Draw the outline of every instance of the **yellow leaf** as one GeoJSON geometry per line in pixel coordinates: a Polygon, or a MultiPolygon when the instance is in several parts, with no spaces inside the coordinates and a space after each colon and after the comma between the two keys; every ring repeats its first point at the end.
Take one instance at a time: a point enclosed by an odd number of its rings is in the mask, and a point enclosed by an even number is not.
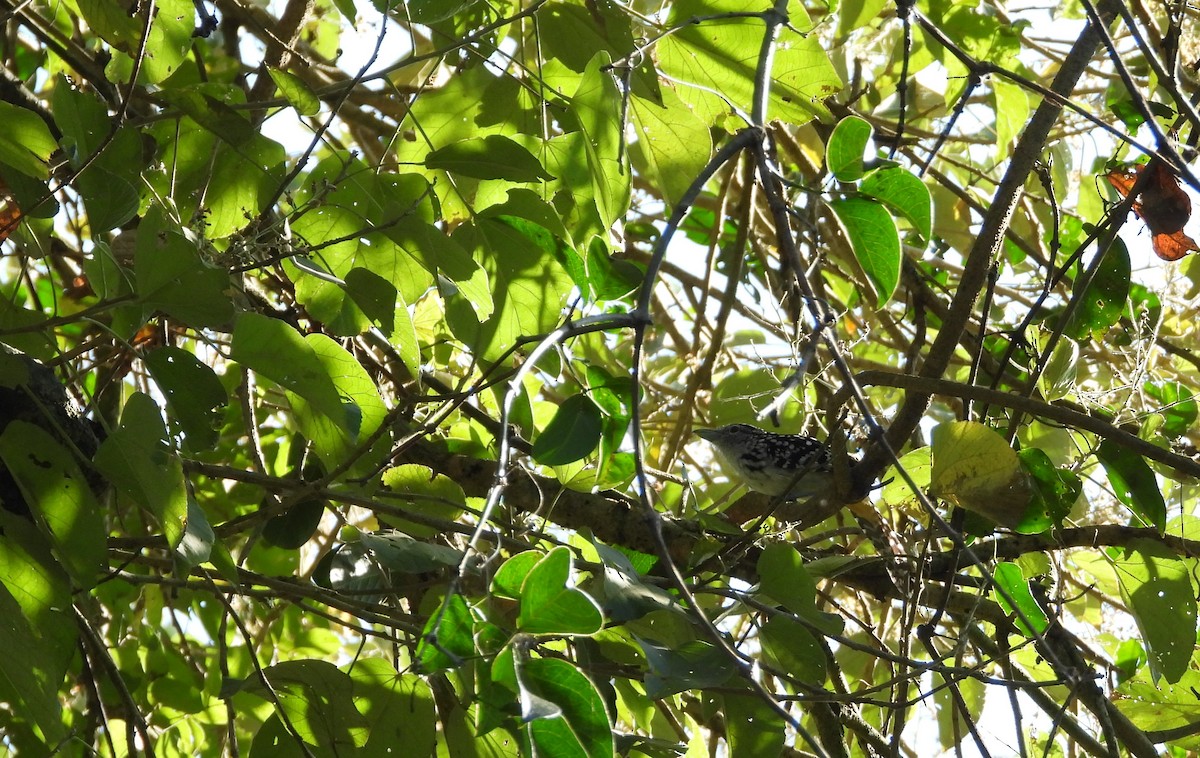
{"type": "Polygon", "coordinates": [[[1019,523],[1031,496],[1031,490],[1025,473],[1016,453],[997,432],[978,422],[951,422],[941,424],[933,431],[931,493],[1004,526],[1014,526],[1019,523]]]}

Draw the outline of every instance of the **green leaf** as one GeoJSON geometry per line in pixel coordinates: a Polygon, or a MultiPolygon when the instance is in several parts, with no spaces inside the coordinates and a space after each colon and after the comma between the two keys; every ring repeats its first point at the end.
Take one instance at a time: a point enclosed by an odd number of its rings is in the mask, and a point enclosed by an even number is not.
{"type": "Polygon", "coordinates": [[[653,699],[661,699],[677,693],[695,689],[702,690],[724,685],[738,674],[724,651],[709,643],[694,640],[679,645],[662,645],[646,639],[638,638],[649,671],[645,677],[646,696],[653,699]]]}
{"type": "MultiPolygon", "coordinates": [[[[657,50],[659,66],[668,77],[684,84],[678,87],[681,98],[695,108],[700,116],[713,126],[729,109],[727,102],[745,106],[753,101],[755,75],[760,59],[765,27],[759,18],[722,16],[729,13],[746,12],[743,0],[683,0],[672,4],[667,23],[677,32],[660,40],[657,50]]],[[[814,26],[799,0],[791,0],[786,9],[790,24],[779,30],[770,78],[772,83],[766,120],[801,125],[817,117],[829,120],[830,115],[822,103],[828,96],[841,89],[842,83],[823,46],[819,35],[809,33],[814,26]]]]}
{"type": "Polygon", "coordinates": [[[1038,386],[1044,398],[1051,402],[1064,398],[1074,391],[1077,381],[1080,351],[1078,343],[1068,337],[1064,336],[1058,340],[1042,373],[1038,379],[1038,386]]]}
{"type": "Polygon", "coordinates": [[[727,693],[722,696],[725,708],[724,712],[728,720],[727,733],[730,755],[755,756],[780,755],[784,749],[788,730],[783,718],[758,696],[727,693]]]}
{"type": "Polygon", "coordinates": [[[1025,127],[1030,111],[1029,98],[1024,87],[999,77],[990,79],[995,101],[996,135],[998,155],[1001,160],[1006,159],[1017,138],[1025,127]]]}
{"type": "Polygon", "coordinates": [[[1161,532],[1165,529],[1166,517],[1166,507],[1157,478],[1143,457],[1105,439],[1096,450],[1097,457],[1104,467],[1115,496],[1126,505],[1143,521],[1153,526],[1161,532]]]}
{"type": "Polygon", "coordinates": [[[225,550],[217,542],[215,533],[203,509],[190,495],[187,499],[187,515],[185,527],[181,538],[173,554],[177,574],[186,576],[194,566],[213,560],[216,565],[220,566],[226,563],[228,559],[214,558],[213,552],[225,550]]]}
{"type": "Polygon", "coordinates": [[[614,261],[607,244],[607,235],[596,235],[585,240],[583,252],[575,247],[572,237],[555,208],[528,190],[519,188],[509,191],[505,203],[491,206],[480,213],[479,218],[492,219],[516,231],[546,256],[558,261],[584,296],[593,301],[611,299],[620,299],[640,285],[643,275],[635,268],[633,277],[622,265],[633,268],[627,261],[614,261]]]}
{"type": "Polygon", "coordinates": [[[297,112],[300,116],[314,116],[320,111],[320,100],[303,79],[287,71],[274,67],[268,67],[268,72],[278,88],[280,93],[297,112]]]}
{"type": "Polygon", "coordinates": [[[346,275],[344,281],[344,291],[374,325],[387,336],[392,336],[396,325],[398,291],[394,284],[367,268],[354,267],[346,275]]]}
{"type": "MultiPolygon", "coordinates": [[[[964,751],[959,747],[964,740],[969,742],[971,733],[969,728],[964,728],[962,713],[981,713],[985,704],[986,686],[974,678],[966,677],[950,679],[939,677],[935,680],[940,684],[953,682],[953,686],[939,686],[934,691],[931,705],[937,714],[937,741],[931,743],[943,748],[960,748],[955,751],[961,755],[964,751]]],[[[928,736],[933,739],[932,732],[928,736]]]]}
{"type": "Polygon", "coordinates": [[[902,167],[889,167],[875,170],[869,173],[859,186],[860,193],[877,199],[893,211],[900,214],[908,220],[925,241],[931,240],[932,231],[932,199],[928,187],[917,177],[902,167]]]}
{"type": "Polygon", "coordinates": [[[887,0],[846,0],[838,7],[838,36],[843,37],[853,31],[866,26],[878,20],[880,12],[887,4],[887,0]]]}
{"type": "Polygon", "coordinates": [[[562,465],[580,460],[591,454],[599,446],[602,429],[601,411],[588,396],[580,394],[569,397],[560,405],[554,417],[534,442],[532,451],[535,461],[543,465],[562,465]]]}
{"type": "Polygon", "coordinates": [[[341,543],[324,555],[313,573],[313,581],[319,586],[338,591],[353,592],[365,602],[383,602],[385,595],[380,591],[391,583],[383,569],[360,541],[341,543]]]}
{"type": "Polygon", "coordinates": [[[1135,133],[1145,121],[1142,110],[1136,106],[1123,83],[1118,79],[1111,82],[1105,93],[1106,104],[1112,114],[1122,122],[1130,133],[1135,133]]]}
{"type": "Polygon", "coordinates": [[[236,145],[224,144],[219,146],[204,196],[205,202],[203,218],[205,235],[211,239],[223,239],[243,229],[265,210],[265,203],[275,196],[276,190],[284,182],[286,154],[281,144],[259,134],[253,134],[244,143],[236,145]]]}
{"type": "Polygon", "coordinates": [[[178,108],[206,131],[217,137],[231,147],[239,148],[254,139],[256,131],[247,119],[231,106],[245,103],[245,92],[230,84],[211,81],[177,88],[165,88],[160,95],[169,103],[178,108]]]}
{"type": "MultiPolygon", "coordinates": [[[[390,468],[383,473],[382,483],[398,496],[409,495],[408,509],[424,516],[453,521],[461,515],[466,505],[466,498],[461,485],[443,474],[435,472],[427,466],[412,463],[390,468]]],[[[409,521],[391,513],[379,512],[377,516],[380,521],[417,538],[428,538],[440,533],[439,529],[409,521]]]]}
{"type": "Polygon", "coordinates": [[[773,616],[763,626],[760,633],[764,654],[773,667],[804,682],[817,686],[823,685],[827,675],[827,663],[825,653],[818,641],[811,631],[799,622],[785,616],[773,616]]]}
{"type": "Polygon", "coordinates": [[[463,555],[461,551],[445,545],[420,541],[399,532],[380,534],[362,533],[361,538],[362,543],[384,567],[403,573],[414,574],[441,570],[458,565],[463,555]]]}
{"type": "Polygon", "coordinates": [[[0,159],[0,177],[6,183],[23,215],[23,218],[49,219],[54,217],[60,210],[59,204],[52,195],[47,181],[32,178],[9,166],[0,159]]]}
{"type": "MultiPolygon", "coordinates": [[[[6,622],[0,625],[0,643],[8,650],[21,652],[15,655],[5,655],[0,663],[0,695],[18,717],[27,719],[38,727],[49,743],[55,743],[63,737],[62,712],[58,697],[61,675],[57,681],[41,666],[45,648],[41,637],[25,616],[10,592],[6,581],[0,584],[0,610],[6,622]]],[[[73,623],[75,619],[63,618],[59,623],[73,623]]]]}
{"type": "MultiPolygon", "coordinates": [[[[1200,718],[1200,706],[1192,690],[1200,690],[1200,672],[1190,668],[1176,684],[1172,685],[1160,679],[1156,681],[1140,672],[1120,687],[1119,708],[1137,727],[1148,731],[1177,730],[1181,734],[1190,734],[1192,725],[1200,718]]],[[[1194,744],[1193,737],[1186,737],[1178,741],[1171,740],[1171,745],[1194,744]]],[[[1131,650],[1129,654],[1137,654],[1131,650]]]]}
{"type": "Polygon", "coordinates": [[[141,31],[139,20],[130,14],[114,0],[78,0],[77,5],[90,30],[94,31],[98,36],[114,48],[128,50],[137,44],[141,31]]]}
{"type": "Polygon", "coordinates": [[[279,320],[255,313],[242,313],[237,320],[232,339],[231,358],[303,398],[316,410],[348,430],[357,427],[351,417],[360,415],[355,408],[353,413],[345,406],[326,365],[312,345],[290,326],[279,320]]]}
{"type": "Polygon", "coordinates": [[[578,120],[585,138],[582,144],[586,155],[595,202],[603,229],[607,230],[623,218],[629,207],[631,188],[631,173],[621,160],[625,141],[620,109],[621,96],[611,74],[604,69],[612,62],[606,52],[598,52],[591,59],[571,100],[570,111],[578,120]]]}
{"type": "Polygon", "coordinates": [[[689,109],[672,89],[663,89],[662,104],[638,97],[631,98],[630,104],[637,140],[630,145],[631,157],[635,159],[640,172],[661,189],[663,198],[669,208],[678,202],[711,157],[713,149],[709,127],[689,109]]]}
{"type": "Polygon", "coordinates": [[[428,620],[417,648],[417,657],[421,673],[428,674],[462,665],[464,661],[475,654],[475,647],[472,633],[474,621],[466,602],[459,593],[446,594],[441,606],[428,620]]]}
{"type": "MultiPolygon", "coordinates": [[[[398,164],[420,166],[431,149],[465,139],[477,138],[490,134],[501,134],[511,137],[521,134],[533,135],[541,133],[542,105],[517,77],[508,76],[489,66],[467,66],[441,86],[428,90],[417,99],[410,111],[411,122],[420,124],[425,140],[398,140],[394,147],[398,164]]],[[[430,170],[426,174],[432,182],[444,217],[449,221],[464,221],[475,210],[464,196],[459,182],[450,182],[445,172],[430,170]]],[[[539,158],[551,174],[561,175],[539,152],[539,158]]]]}
{"type": "Polygon", "coordinates": [[[507,190],[505,201],[488,207],[479,212],[480,217],[503,220],[508,217],[515,217],[532,223],[544,229],[554,237],[571,246],[571,236],[557,208],[529,189],[517,187],[507,190]]]}
{"type": "Polygon", "coordinates": [[[415,23],[428,24],[449,19],[476,4],[480,0],[405,0],[404,6],[408,19],[415,23]]]}
{"type": "Polygon", "coordinates": [[[901,253],[899,235],[894,219],[880,203],[862,198],[852,197],[833,201],[829,204],[846,232],[856,258],[874,287],[877,305],[882,306],[890,300],[899,282],[901,266],[901,253]]]}
{"type": "MultiPolygon", "coordinates": [[[[195,7],[187,0],[157,0],[154,19],[146,36],[145,53],[142,57],[139,78],[140,84],[158,84],[177,72],[190,47],[195,26],[195,7]]],[[[105,38],[115,49],[105,71],[110,81],[127,83],[133,71],[133,57],[141,47],[143,14],[131,14],[124,7],[105,1],[80,2],[81,9],[88,6],[103,7],[106,22],[113,25],[105,38]]]]}
{"type": "Polygon", "coordinates": [[[815,583],[803,567],[803,561],[798,551],[787,543],[772,542],[764,548],[758,560],[756,571],[760,579],[760,590],[791,612],[801,615],[809,613],[815,609],[816,587],[815,583]]]}
{"type": "Polygon", "coordinates": [[[600,592],[598,598],[601,602],[604,615],[610,622],[618,624],[643,617],[652,612],[660,610],[677,610],[676,602],[668,592],[644,581],[623,553],[592,540],[605,565],[600,592]]]}
{"type": "Polygon", "coordinates": [[[126,126],[111,135],[111,119],[106,105],[94,95],[77,90],[62,76],[55,85],[52,103],[56,121],[63,133],[63,148],[75,169],[84,169],[74,182],[86,206],[89,226],[94,235],[116,228],[135,216],[140,202],[141,172],[145,163],[142,138],[137,129],[126,126]],[[103,146],[105,151],[96,156],[96,151],[103,146]]]}
{"type": "Polygon", "coordinates": [[[602,628],[603,618],[598,605],[585,593],[569,585],[571,562],[570,551],[563,546],[550,551],[529,573],[521,587],[520,612],[517,623],[520,630],[532,634],[593,634],[602,628]]]}
{"type": "Polygon", "coordinates": [[[39,426],[20,419],[14,419],[8,423],[0,437],[0,456],[29,507],[37,524],[51,543],[58,559],[79,588],[91,588],[106,565],[107,547],[104,514],[73,455],[48,432],[39,426]]]}
{"type": "Polygon", "coordinates": [[[553,179],[536,157],[525,148],[508,138],[500,135],[490,135],[485,137],[463,140],[434,151],[426,155],[425,164],[429,169],[438,169],[477,179],[500,179],[523,183],[553,179]]]}
{"type": "MultiPolygon", "coordinates": [[[[111,170],[105,165],[108,161],[92,165],[77,179],[76,183],[86,206],[88,224],[94,235],[117,228],[136,216],[140,201],[138,189],[129,178],[111,170]]],[[[104,152],[106,157],[115,152],[111,149],[104,152]]],[[[139,163],[132,163],[136,168],[139,163]]]]}
{"type": "Polygon", "coordinates": [[[1027,534],[1040,533],[1061,523],[1070,512],[1082,490],[1082,482],[1079,476],[1068,469],[1056,467],[1046,453],[1036,448],[1023,448],[1018,456],[1032,483],[1032,496],[1030,505],[1015,530],[1027,534]]]}
{"type": "Polygon", "coordinates": [[[49,177],[48,163],[52,154],[58,147],[45,122],[33,112],[0,100],[0,123],[4,123],[4,129],[0,131],[0,163],[4,163],[29,177],[44,180],[49,177]]]}
{"type": "Polygon", "coordinates": [[[361,363],[337,342],[322,334],[310,334],[302,339],[312,355],[322,366],[324,375],[331,381],[334,391],[340,399],[338,415],[332,416],[301,392],[289,398],[300,430],[313,444],[314,448],[328,471],[349,463],[348,471],[353,475],[373,474],[388,452],[388,439],[385,434],[371,450],[360,450],[358,446],[374,435],[388,413],[378,389],[361,363]]]}
{"type": "Polygon", "coordinates": [[[1135,639],[1127,639],[1118,646],[1113,658],[1113,665],[1118,675],[1118,683],[1122,684],[1130,680],[1137,675],[1138,671],[1147,660],[1145,651],[1140,641],[1135,639]]]}
{"type": "Polygon", "coordinates": [[[493,625],[487,624],[482,626],[477,636],[481,650],[495,651],[491,666],[477,666],[475,683],[478,706],[475,721],[477,734],[485,734],[499,727],[509,726],[522,711],[518,696],[519,687],[514,666],[514,646],[509,645],[511,634],[493,625]]]}
{"type": "Polygon", "coordinates": [[[490,293],[488,304],[495,303],[495,312],[481,319],[477,303],[464,297],[448,298],[446,318],[453,334],[488,359],[498,358],[518,341],[531,335],[545,333],[556,326],[567,297],[573,290],[573,283],[557,262],[538,248],[532,240],[514,228],[495,219],[480,218],[474,223],[461,224],[454,232],[453,240],[458,248],[472,251],[486,273],[490,293]]]}
{"type": "Polygon", "coordinates": [[[268,520],[263,526],[262,536],[267,543],[283,549],[293,550],[298,549],[309,542],[314,535],[326,510],[325,500],[313,497],[302,500],[294,505],[285,512],[268,520]]]}
{"type": "MultiPolygon", "coordinates": [[[[538,13],[542,50],[543,54],[562,64],[571,72],[583,73],[596,51],[605,51],[614,61],[630,55],[632,68],[629,77],[632,94],[639,98],[660,104],[666,91],[659,84],[659,77],[651,57],[636,55],[639,40],[635,40],[631,14],[613,0],[598,0],[585,6],[562,2],[551,2],[538,13]]],[[[561,74],[559,81],[566,82],[568,77],[561,74]]]]}
{"type": "Polygon", "coordinates": [[[1145,393],[1162,405],[1156,411],[1165,419],[1160,431],[1166,437],[1172,439],[1180,437],[1187,433],[1196,422],[1198,414],[1198,405],[1193,393],[1182,383],[1177,381],[1167,382],[1146,382],[1143,386],[1145,393]]]}
{"type": "Polygon", "coordinates": [[[433,280],[411,256],[406,255],[387,234],[361,232],[368,223],[356,212],[329,203],[304,214],[292,227],[296,237],[306,240],[326,240],[319,249],[313,251],[312,261],[302,269],[294,259],[285,263],[285,269],[296,285],[296,296],[312,316],[324,323],[331,333],[341,336],[354,336],[366,331],[375,319],[386,325],[388,317],[380,312],[385,295],[379,285],[368,285],[368,290],[361,289],[363,281],[350,274],[356,269],[369,271],[397,290],[398,297],[418,297],[433,280]],[[326,272],[324,277],[315,276],[313,270],[326,272]],[[363,297],[363,303],[359,305],[357,297],[363,297]]]}
{"type": "Polygon", "coordinates": [[[568,661],[551,658],[525,660],[518,668],[518,680],[521,688],[522,704],[539,703],[552,706],[556,712],[554,717],[534,719],[528,723],[530,739],[538,754],[550,756],[583,756],[587,758],[604,758],[614,755],[613,735],[604,701],[596,687],[583,673],[568,661]]]}
{"type": "Polygon", "coordinates": [[[36,725],[44,743],[56,743],[65,736],[59,694],[69,663],[77,648],[78,625],[71,612],[71,588],[67,574],[57,562],[45,540],[28,521],[0,512],[0,526],[4,531],[4,538],[0,540],[0,619],[0,647],[20,654],[0,656],[0,698],[18,717],[36,725]]]}
{"type": "Polygon", "coordinates": [[[227,271],[207,264],[199,256],[196,242],[155,207],[143,219],[138,229],[135,255],[136,289],[146,307],[161,310],[191,326],[227,329],[235,311],[230,293],[233,286],[227,271]]]}
{"type": "MultiPolygon", "coordinates": [[[[1063,329],[1064,334],[1077,340],[1115,324],[1125,309],[1131,290],[1131,268],[1128,250],[1120,239],[1115,239],[1085,292],[1081,295],[1079,304],[1072,318],[1063,329]]],[[[1077,288],[1080,280],[1076,278],[1077,288]]]]}
{"type": "Polygon", "coordinates": [[[1009,562],[1001,562],[994,568],[993,579],[999,588],[1003,589],[1004,593],[996,592],[996,600],[1005,611],[1012,614],[1017,627],[1030,638],[1044,633],[1049,624],[1046,614],[1033,597],[1023,572],[1017,564],[1009,562]]]}
{"type": "Polygon", "coordinates": [[[932,459],[931,491],[938,497],[948,499],[964,509],[983,516],[1002,526],[1014,527],[1021,523],[1031,499],[1030,485],[1017,454],[999,433],[978,422],[945,422],[934,428],[931,447],[932,459]]]}
{"type": "MultiPolygon", "coordinates": [[[[442,275],[454,285],[454,293],[466,301],[477,319],[486,320],[494,314],[496,300],[505,300],[492,290],[495,276],[477,262],[456,237],[448,237],[440,230],[429,223],[400,223],[389,232],[389,236],[402,248],[420,262],[429,273],[442,275]]],[[[519,259],[514,259],[512,263],[520,265],[519,259]]]]}
{"type": "Polygon", "coordinates": [[[435,709],[432,689],[426,679],[411,673],[397,673],[391,662],[381,657],[360,657],[353,664],[349,672],[354,686],[353,700],[364,717],[369,736],[365,746],[354,754],[362,758],[384,758],[395,755],[398,746],[411,755],[432,755],[436,753],[438,719],[435,709]]]}
{"type": "Polygon", "coordinates": [[[185,446],[194,451],[210,450],[219,438],[215,425],[220,421],[219,409],[227,404],[229,395],[212,369],[186,350],[168,345],[152,351],[142,359],[165,399],[169,410],[177,421],[184,435],[185,446]]]}
{"type": "Polygon", "coordinates": [[[826,168],[840,182],[855,182],[864,176],[864,157],[866,148],[873,134],[873,127],[865,120],[856,116],[849,116],[838,122],[829,138],[826,148],[826,168]]]}
{"type": "Polygon", "coordinates": [[[760,581],[760,591],[791,612],[808,620],[830,634],[840,634],[843,627],[843,620],[836,615],[819,611],[815,605],[816,591],[815,582],[804,567],[802,558],[793,546],[783,543],[772,543],[762,550],[756,568],[760,581]]]}
{"type": "MultiPolygon", "coordinates": [[[[199,221],[196,232],[211,240],[222,240],[243,229],[261,214],[267,201],[273,198],[284,179],[286,154],[282,145],[258,133],[242,115],[230,106],[245,102],[243,90],[213,82],[188,87],[164,89],[161,94],[166,101],[189,115],[174,126],[154,131],[154,136],[168,162],[169,171],[159,175],[158,192],[171,197],[177,205],[177,218],[199,221]]],[[[264,235],[250,241],[258,243],[277,242],[264,235]]]]}
{"type": "Polygon", "coordinates": [[[516,600],[520,598],[521,588],[529,574],[541,561],[544,556],[534,551],[530,550],[511,556],[500,566],[492,580],[490,591],[495,596],[516,600]]]}
{"type": "Polygon", "coordinates": [[[181,462],[168,445],[167,434],[158,406],[152,398],[142,393],[134,393],[125,404],[119,427],[105,439],[95,457],[95,464],[117,491],[129,498],[150,513],[161,526],[171,548],[178,547],[186,529],[188,518],[188,496],[181,462]]]}
{"type": "Polygon", "coordinates": [[[263,668],[263,674],[274,694],[274,699],[257,677],[248,679],[244,690],[268,700],[278,699],[277,709],[286,715],[291,726],[307,744],[323,749],[323,754],[335,755],[362,747],[367,741],[366,721],[355,707],[353,679],[329,662],[309,659],[287,661],[263,668]]]}
{"type": "Polygon", "coordinates": [[[1178,682],[1188,670],[1196,642],[1197,610],[1188,563],[1179,559],[1165,546],[1153,540],[1136,539],[1120,558],[1113,558],[1122,597],[1136,620],[1147,649],[1152,675],[1156,682],[1161,677],[1170,683],[1178,682]]]}

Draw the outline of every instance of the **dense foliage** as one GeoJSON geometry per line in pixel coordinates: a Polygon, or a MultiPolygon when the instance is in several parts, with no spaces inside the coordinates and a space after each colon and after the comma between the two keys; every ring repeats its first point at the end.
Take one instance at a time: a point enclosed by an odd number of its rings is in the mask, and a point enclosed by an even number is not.
{"type": "Polygon", "coordinates": [[[1185,4],[1080,0],[1052,8],[985,2],[642,0],[293,0],[265,5],[234,0],[0,0],[4,21],[0,147],[0,403],[0,743],[20,755],[639,755],[912,754],[966,746],[995,754],[1152,754],[1200,749],[1200,670],[1196,669],[1198,356],[1193,308],[1200,285],[1189,232],[1192,151],[1200,137],[1197,20],[1185,4]],[[780,503],[731,482],[693,429],[742,422],[829,440],[834,490],[809,502],[780,503]]]}

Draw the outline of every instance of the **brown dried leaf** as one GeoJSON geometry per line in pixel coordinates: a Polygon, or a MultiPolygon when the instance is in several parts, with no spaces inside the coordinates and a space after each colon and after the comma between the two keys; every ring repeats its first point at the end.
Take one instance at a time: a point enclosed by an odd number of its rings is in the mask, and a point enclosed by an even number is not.
{"type": "Polygon", "coordinates": [[[22,215],[13,195],[5,182],[0,178],[0,244],[18,227],[22,215]]]}
{"type": "Polygon", "coordinates": [[[1143,171],[1148,172],[1147,178],[1142,182],[1137,200],[1132,205],[1132,210],[1145,222],[1151,233],[1154,252],[1163,260],[1175,261],[1194,251],[1200,251],[1200,246],[1183,232],[1183,228],[1190,219],[1191,203],[1189,196],[1181,187],[1177,178],[1162,161],[1153,158],[1148,164],[1131,166],[1109,172],[1105,177],[1123,198],[1127,197],[1134,187],[1143,171]]]}

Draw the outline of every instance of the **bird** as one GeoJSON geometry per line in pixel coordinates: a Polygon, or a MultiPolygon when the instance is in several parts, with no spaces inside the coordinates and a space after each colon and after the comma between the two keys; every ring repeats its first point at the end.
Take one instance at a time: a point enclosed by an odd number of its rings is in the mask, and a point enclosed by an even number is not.
{"type": "Polygon", "coordinates": [[[832,494],[834,484],[830,450],[825,443],[809,436],[768,432],[748,424],[738,423],[711,429],[696,430],[695,434],[710,443],[733,475],[751,490],[774,497],[790,500],[805,499],[832,494]]]}

